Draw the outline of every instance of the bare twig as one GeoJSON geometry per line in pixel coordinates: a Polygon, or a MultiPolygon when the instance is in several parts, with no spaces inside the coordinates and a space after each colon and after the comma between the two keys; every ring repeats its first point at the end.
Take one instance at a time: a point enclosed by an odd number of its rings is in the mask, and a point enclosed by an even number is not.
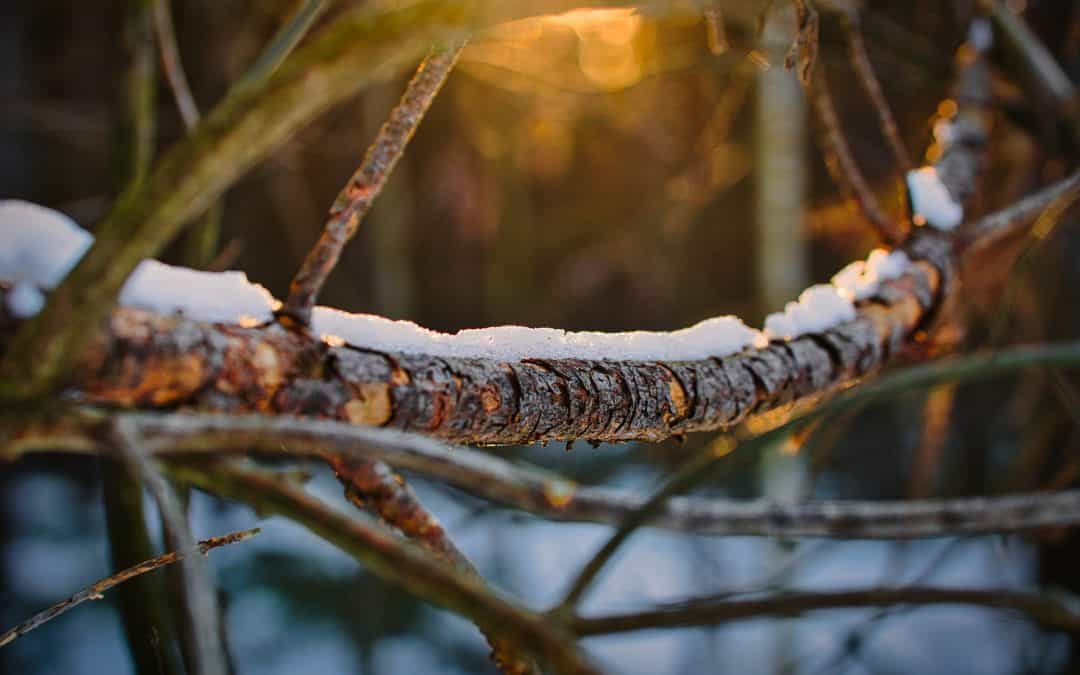
{"type": "Polygon", "coordinates": [[[863,215],[876,229],[884,242],[895,245],[906,240],[907,231],[884,212],[856,162],[840,124],[833,102],[824,70],[820,65],[814,69],[811,85],[807,87],[807,94],[816,112],[821,128],[820,141],[830,175],[848,199],[854,199],[863,215]]]}
{"type": "Polygon", "coordinates": [[[164,74],[171,90],[185,128],[190,130],[200,121],[200,112],[190,89],[186,74],[183,67],[177,43],[169,0],[154,0],[153,5],[153,17],[159,51],[164,74]]]}
{"type": "Polygon", "coordinates": [[[266,513],[275,513],[296,521],[354,556],[375,574],[426,600],[434,602],[466,616],[483,628],[535,653],[557,672],[568,674],[596,673],[581,655],[572,637],[563,629],[540,616],[507,600],[474,578],[463,574],[414,544],[403,539],[387,527],[360,514],[350,517],[330,508],[301,489],[297,489],[270,472],[223,462],[204,469],[189,464],[173,465],[169,472],[183,481],[226,497],[246,502],[266,513]]]}
{"type": "MultiPolygon", "coordinates": [[[[184,125],[189,133],[201,122],[201,115],[188,83],[177,43],[169,0],[155,0],[153,4],[154,22],[162,66],[184,125]]],[[[220,236],[223,204],[220,200],[214,202],[191,228],[186,237],[184,259],[189,266],[201,269],[207,268],[214,259],[220,236]]]]}
{"type": "Polygon", "coordinates": [[[573,632],[581,637],[647,629],[714,625],[725,622],[772,615],[790,616],[825,609],[914,605],[964,604],[1019,612],[1047,628],[1074,633],[1080,632],[1080,612],[1077,608],[1079,601],[1071,597],[1056,597],[1043,593],[1002,589],[951,589],[927,587],[907,587],[898,589],[876,588],[861,590],[809,592],[790,592],[759,598],[725,599],[719,603],[708,601],[637,613],[571,619],[570,625],[573,632]]]}
{"type": "Polygon", "coordinates": [[[337,262],[344,248],[356,233],[360,222],[382,190],[431,104],[452,70],[463,45],[459,44],[434,51],[425,58],[367,152],[362,163],[336,198],[318,242],[308,254],[290,285],[289,294],[279,314],[307,326],[310,322],[311,311],[318,294],[337,262]]]}
{"type": "Polygon", "coordinates": [[[989,247],[998,242],[1026,231],[1034,219],[1045,210],[1057,204],[1067,207],[1080,196],[1080,171],[1076,171],[1066,178],[1020,200],[1006,208],[989,215],[970,225],[962,234],[958,244],[962,247],[973,251],[989,247]]]}
{"type": "Polygon", "coordinates": [[[716,2],[705,8],[704,13],[706,29],[707,43],[710,52],[715,55],[723,55],[730,47],[724,23],[722,9],[719,2],[716,2]]]}
{"type": "MultiPolygon", "coordinates": [[[[350,459],[336,453],[327,459],[345,488],[346,497],[358,508],[370,507],[386,523],[396,528],[441,560],[452,566],[463,574],[483,583],[483,579],[469,560],[455,545],[438,520],[422,503],[407,483],[383,462],[354,458],[350,459]]],[[[488,632],[486,636],[492,649],[492,657],[501,672],[511,675],[540,674],[539,667],[529,656],[518,652],[512,643],[500,638],[497,633],[488,632]]]]}
{"type": "Polygon", "coordinates": [[[103,593],[126,581],[181,560],[194,553],[205,555],[212,549],[242,541],[259,533],[259,528],[253,528],[199,541],[196,546],[190,549],[173,551],[150,559],[130,567],[97,582],[85,589],[35,615],[0,635],[0,647],[6,646],[14,640],[86,601],[102,599],[103,593]]]}
{"type": "Polygon", "coordinates": [[[894,116],[882,89],[866,50],[857,10],[843,13],[842,22],[847,40],[852,64],[859,82],[873,106],[878,117],[882,132],[897,162],[899,169],[905,172],[913,167],[913,163],[900,135],[894,116]]]}
{"type": "MultiPolygon", "coordinates": [[[[611,488],[581,485],[546,471],[513,463],[487,453],[448,445],[430,438],[389,429],[359,427],[335,421],[257,416],[206,415],[178,413],[129,413],[147,440],[146,452],[162,457],[184,454],[223,456],[256,450],[275,455],[328,459],[336,455],[351,461],[377,461],[444,482],[475,495],[554,520],[617,524],[644,506],[646,499],[638,494],[611,488]]],[[[651,526],[711,535],[866,538],[912,538],[940,536],[951,533],[978,534],[1080,524],[1080,491],[1068,490],[1057,493],[1035,493],[918,501],[829,501],[786,504],[764,500],[744,501],[691,497],[673,497],[648,521],[651,526]]],[[[53,426],[54,436],[41,436],[34,443],[39,448],[65,448],[75,452],[94,451],[94,444],[75,444],[62,428],[53,426]]]]}
{"type": "Polygon", "coordinates": [[[1033,83],[1049,101],[1067,116],[1073,118],[1074,126],[1076,117],[1080,112],[1080,97],[1075,86],[1047,48],[1021,17],[1008,8],[1007,3],[996,0],[992,4],[991,17],[1006,47],[1016,54],[1028,76],[1028,80],[1033,83]]]}
{"type": "Polygon", "coordinates": [[[785,68],[790,69],[795,69],[799,80],[805,87],[810,85],[812,72],[817,61],[819,30],[819,15],[807,0],[793,0],[797,22],[795,38],[785,58],[785,68]]]}
{"type": "MultiPolygon", "coordinates": [[[[216,599],[209,573],[204,561],[198,557],[185,557],[179,562],[183,581],[181,598],[186,610],[186,630],[183,638],[190,643],[185,651],[189,669],[197,675],[224,675],[228,673],[216,599]]],[[[141,446],[142,442],[134,423],[120,416],[113,421],[113,437],[120,454],[133,473],[138,474],[159,506],[165,528],[166,539],[174,550],[191,550],[195,545],[186,517],[172,488],[145,455],[141,446]]]]}
{"type": "Polygon", "coordinates": [[[296,0],[292,11],[253,63],[235,85],[237,91],[258,88],[274,73],[330,5],[333,0],[296,0]]]}

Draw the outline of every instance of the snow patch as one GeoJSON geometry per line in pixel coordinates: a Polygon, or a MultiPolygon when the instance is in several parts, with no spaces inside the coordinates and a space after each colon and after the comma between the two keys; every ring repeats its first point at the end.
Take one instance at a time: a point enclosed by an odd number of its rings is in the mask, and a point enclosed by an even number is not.
{"type": "Polygon", "coordinates": [[[215,273],[168,265],[154,260],[144,260],[136,268],[124,285],[119,298],[121,304],[163,314],[178,313],[196,320],[210,322],[237,323],[244,325],[252,325],[272,320],[275,299],[263,286],[249,282],[245,273],[237,271],[215,273]]]}
{"type": "Polygon", "coordinates": [[[56,286],[71,269],[93,242],[93,237],[70,218],[61,212],[20,200],[1,200],[0,205],[0,271],[4,280],[17,284],[24,282],[43,288],[50,289],[56,286]]]}
{"type": "MultiPolygon", "coordinates": [[[[20,200],[0,200],[0,279],[15,285],[7,298],[8,309],[18,318],[27,318],[38,313],[44,306],[45,298],[41,290],[54,288],[75,265],[94,241],[94,237],[71,219],[58,211],[20,200]]],[[[122,304],[164,314],[179,313],[199,321],[252,324],[271,320],[275,300],[264,287],[250,283],[243,272],[212,273],[167,265],[154,260],[145,260],[138,265],[123,287],[120,298],[122,304]]]]}
{"type": "Polygon", "coordinates": [[[830,284],[818,284],[804,290],[797,301],[787,303],[783,312],[769,314],[766,318],[764,334],[769,339],[790,339],[809,333],[821,332],[855,318],[853,299],[843,294],[839,288],[830,284]]]}
{"type": "Polygon", "coordinates": [[[936,169],[930,165],[908,172],[906,177],[911,199],[911,204],[916,224],[928,224],[940,230],[948,231],[953,229],[963,221],[963,207],[953,197],[942,181],[936,169]]]}
{"type": "Polygon", "coordinates": [[[28,282],[17,282],[7,296],[8,309],[15,318],[26,318],[36,315],[43,307],[45,303],[45,295],[37,286],[28,282]]]}
{"type": "Polygon", "coordinates": [[[512,361],[528,358],[606,360],[691,360],[730,355],[750,346],[763,345],[763,335],[733,316],[710,318],[690,327],[670,332],[635,331],[614,333],[592,332],[570,332],[559,329],[509,326],[462,330],[454,334],[435,332],[408,321],[396,321],[371,314],[352,314],[325,307],[316,307],[313,313],[313,330],[329,341],[342,340],[351,345],[379,350],[426,354],[445,357],[473,357],[512,361]]]}
{"type": "Polygon", "coordinates": [[[852,300],[862,300],[874,296],[883,281],[899,278],[906,270],[910,264],[910,260],[904,251],[888,251],[884,249],[874,249],[866,259],[852,262],[833,276],[831,282],[841,294],[852,300]]]}
{"type": "MultiPolygon", "coordinates": [[[[312,330],[330,344],[348,343],[354,347],[446,357],[479,358],[513,361],[529,358],[552,359],[676,361],[728,356],[749,347],[763,348],[770,339],[790,339],[807,333],[820,332],[855,318],[854,302],[873,296],[883,281],[901,276],[911,262],[903,252],[877,249],[866,260],[853,262],[833,277],[832,284],[811,286],[781,312],[768,315],[764,332],[752,329],[735,316],[713,317],[674,332],[570,332],[559,329],[506,326],[463,330],[453,334],[429,330],[409,321],[398,321],[371,314],[352,314],[325,307],[314,308],[312,330]]],[[[23,318],[35,315],[45,303],[42,288],[52,288],[72,268],[94,239],[64,215],[26,202],[0,201],[0,279],[14,284],[6,299],[12,313],[23,318]]],[[[243,272],[209,273],[147,260],[139,264],[122,289],[119,303],[163,314],[179,313],[198,321],[254,325],[272,320],[278,301],[263,287],[249,281],[243,272]]]]}
{"type": "Polygon", "coordinates": [[[993,28],[989,19],[985,17],[977,17],[970,22],[967,39],[977,52],[985,53],[992,47],[994,39],[993,28]]]}

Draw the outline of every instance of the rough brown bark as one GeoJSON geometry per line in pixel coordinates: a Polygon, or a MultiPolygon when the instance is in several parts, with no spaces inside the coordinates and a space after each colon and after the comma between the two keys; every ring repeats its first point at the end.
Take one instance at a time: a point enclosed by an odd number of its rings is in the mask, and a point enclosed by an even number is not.
{"type": "MultiPolygon", "coordinates": [[[[205,411],[274,413],[345,420],[356,424],[389,426],[423,433],[456,442],[503,444],[558,440],[654,440],[731,426],[753,413],[773,409],[852,382],[876,370],[909,343],[938,302],[944,263],[916,262],[904,277],[883,285],[876,298],[858,305],[856,319],[825,332],[718,359],[679,362],[605,361],[531,359],[515,362],[376,352],[350,346],[333,347],[304,332],[271,325],[256,327],[203,323],[126,308],[117,309],[96,343],[82,354],[71,381],[71,394],[80,399],[125,408],[154,409],[184,407],[205,411]]],[[[921,248],[947,261],[947,241],[927,235],[921,248]]]]}

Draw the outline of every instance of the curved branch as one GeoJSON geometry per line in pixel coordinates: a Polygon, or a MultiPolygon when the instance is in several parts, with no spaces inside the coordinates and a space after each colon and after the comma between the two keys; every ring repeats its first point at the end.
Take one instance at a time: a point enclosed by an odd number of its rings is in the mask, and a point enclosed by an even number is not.
{"type": "Polygon", "coordinates": [[[571,619],[570,625],[573,632],[581,637],[649,629],[715,625],[725,622],[772,615],[791,616],[817,610],[902,605],[964,604],[1019,612],[1047,628],[1074,633],[1080,632],[1080,612],[1077,599],[1056,598],[1045,594],[1004,589],[951,589],[924,587],[909,587],[896,589],[872,589],[829,592],[791,592],[766,597],[695,603],[645,612],[571,619]]]}

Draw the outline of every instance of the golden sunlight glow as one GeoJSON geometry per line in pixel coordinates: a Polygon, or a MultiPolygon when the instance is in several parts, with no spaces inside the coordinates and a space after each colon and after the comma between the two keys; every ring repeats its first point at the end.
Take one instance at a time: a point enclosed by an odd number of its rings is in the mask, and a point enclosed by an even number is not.
{"type": "Polygon", "coordinates": [[[642,25],[642,18],[634,9],[599,9],[595,10],[576,10],[548,19],[550,21],[568,26],[574,31],[579,40],[578,63],[582,72],[591,83],[602,89],[615,90],[630,86],[642,78],[642,65],[640,56],[633,45],[642,25]]]}
{"type": "Polygon", "coordinates": [[[561,509],[567,507],[573,500],[576,490],[576,484],[571,481],[559,479],[544,482],[543,491],[545,498],[551,506],[561,509]]]}

